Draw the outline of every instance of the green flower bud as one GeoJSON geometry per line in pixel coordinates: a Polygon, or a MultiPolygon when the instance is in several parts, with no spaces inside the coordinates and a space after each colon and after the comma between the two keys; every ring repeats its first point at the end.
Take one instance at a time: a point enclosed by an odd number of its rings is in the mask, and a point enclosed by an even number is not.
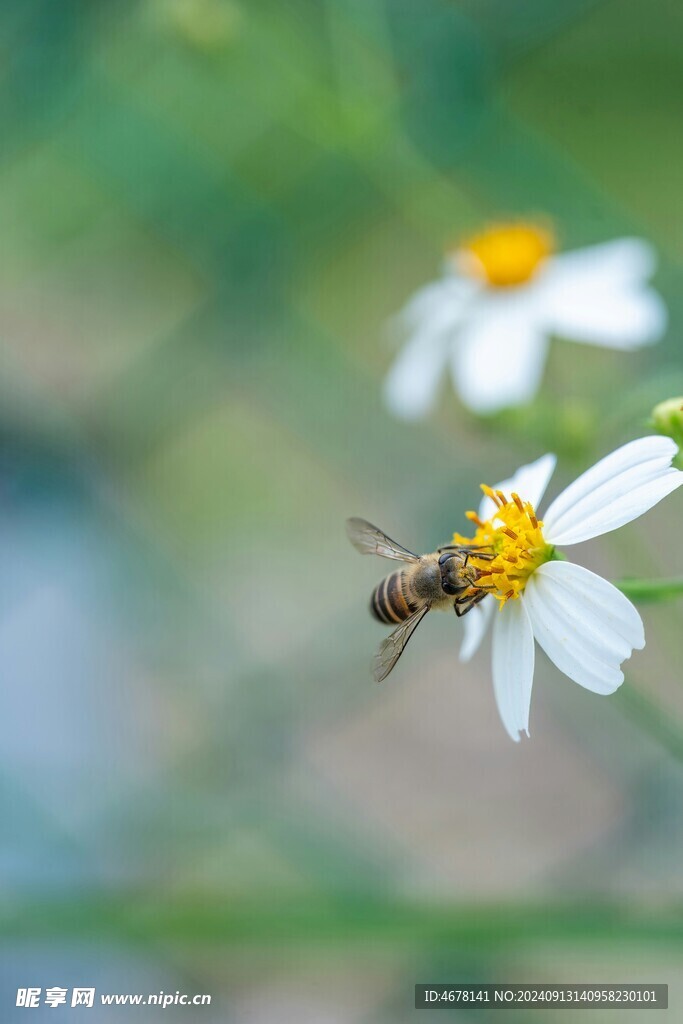
{"type": "Polygon", "coordinates": [[[683,448],[683,396],[668,399],[658,404],[652,411],[651,420],[653,426],[659,433],[671,437],[682,450],[683,448]]]}

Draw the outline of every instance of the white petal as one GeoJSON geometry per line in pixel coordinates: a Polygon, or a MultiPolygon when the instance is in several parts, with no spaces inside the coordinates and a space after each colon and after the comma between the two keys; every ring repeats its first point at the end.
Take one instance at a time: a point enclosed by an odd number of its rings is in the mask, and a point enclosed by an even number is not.
{"type": "Polygon", "coordinates": [[[406,344],[393,363],[384,381],[383,388],[383,396],[387,409],[399,418],[410,420],[421,418],[429,412],[435,404],[440,382],[448,357],[449,340],[442,334],[428,334],[423,332],[416,335],[406,344]]]}
{"type": "Polygon", "coordinates": [[[557,497],[543,517],[545,536],[550,543],[561,545],[578,543],[611,531],[638,517],[683,483],[683,473],[669,466],[678,449],[673,440],[664,437],[650,436],[630,442],[601,460],[578,478],[557,497]]]}
{"type": "Polygon", "coordinates": [[[532,288],[515,289],[515,295],[489,296],[478,301],[476,313],[465,322],[459,333],[457,346],[453,348],[452,369],[455,386],[464,404],[479,414],[492,413],[506,407],[522,404],[531,399],[538,389],[546,359],[547,343],[535,306],[532,288]]]}
{"type": "Polygon", "coordinates": [[[518,742],[520,731],[528,731],[529,712],[534,669],[534,644],[531,624],[523,599],[509,601],[495,616],[493,638],[493,659],[492,663],[494,692],[499,712],[504,725],[512,739],[518,742]]]}
{"type": "Polygon", "coordinates": [[[396,358],[385,379],[383,387],[384,401],[390,411],[399,418],[410,420],[421,418],[429,412],[435,403],[442,374],[448,360],[449,347],[464,310],[464,303],[470,292],[463,289],[456,278],[448,278],[425,287],[416,294],[397,319],[403,330],[413,331],[412,335],[396,358]]]}
{"type": "Polygon", "coordinates": [[[458,277],[451,273],[436,281],[430,283],[417,291],[394,319],[398,327],[409,334],[424,328],[440,329],[444,324],[442,317],[454,322],[460,317],[462,311],[472,296],[479,288],[475,283],[458,277]]]}
{"type": "Polygon", "coordinates": [[[633,350],[659,341],[665,332],[668,320],[667,308],[659,295],[652,289],[644,287],[601,292],[593,290],[581,292],[568,281],[564,291],[555,293],[548,301],[545,313],[544,322],[549,331],[568,340],[622,350],[633,350]]]}
{"type": "Polygon", "coordinates": [[[469,661],[479,648],[486,632],[493,612],[497,606],[496,602],[491,598],[486,597],[479,604],[474,606],[463,618],[464,635],[460,650],[459,658],[463,662],[469,661]]]}
{"type": "Polygon", "coordinates": [[[529,615],[536,640],[559,669],[577,683],[597,693],[610,695],[624,681],[620,664],[631,655],[633,649],[641,649],[645,644],[643,625],[638,612],[628,599],[609,582],[580,566],[568,562],[554,561],[540,566],[528,581],[523,598],[529,615]]]}
{"type": "MultiPolygon", "coordinates": [[[[534,462],[520,467],[512,477],[496,484],[494,489],[502,491],[508,496],[513,492],[518,494],[522,499],[531,503],[537,510],[556,466],[556,455],[548,453],[534,462]]],[[[485,520],[490,518],[494,515],[496,507],[493,501],[489,497],[484,497],[479,508],[479,517],[485,520]]]]}
{"type": "Polygon", "coordinates": [[[656,269],[657,257],[655,249],[645,240],[634,237],[627,237],[558,254],[550,258],[545,265],[543,273],[556,271],[586,285],[595,283],[601,288],[609,287],[615,280],[625,284],[642,282],[650,278],[656,269]]]}
{"type": "Polygon", "coordinates": [[[668,317],[666,306],[660,296],[644,283],[655,266],[655,253],[651,246],[639,239],[625,239],[557,256],[551,259],[537,281],[538,301],[541,308],[543,325],[549,330],[571,340],[622,349],[632,349],[658,341],[665,331],[668,317]]]}

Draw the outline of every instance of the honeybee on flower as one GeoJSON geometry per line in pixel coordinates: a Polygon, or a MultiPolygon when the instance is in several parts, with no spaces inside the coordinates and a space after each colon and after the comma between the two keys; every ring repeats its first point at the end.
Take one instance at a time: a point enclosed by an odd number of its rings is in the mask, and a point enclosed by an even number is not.
{"type": "Polygon", "coordinates": [[[348,535],[360,553],[377,555],[403,563],[376,586],[369,605],[375,619],[394,628],[381,644],[374,663],[375,678],[381,682],[393,670],[418,625],[430,610],[452,610],[464,621],[465,635],[459,656],[465,662],[477,651],[493,613],[492,671],[494,692],[502,723],[515,742],[528,727],[536,641],[565,676],[599,694],[612,694],[624,680],[620,664],[645,645],[643,623],[635,607],[620,590],[596,574],[564,559],[556,547],[579,543],[615,530],[643,514],[683,483],[683,473],[670,465],[678,449],[670,438],[652,436],[626,444],[586,471],[554,500],[541,520],[536,511],[554,471],[556,459],[551,453],[519,469],[512,478],[492,487],[481,485],[485,495],[478,512],[467,512],[475,535],[454,534],[452,543],[423,556],[416,555],[361,518],[347,520],[348,535]]]}
{"type": "Polygon", "coordinates": [[[559,254],[550,227],[518,222],[497,225],[465,241],[447,257],[443,278],[419,290],[397,318],[406,341],[384,380],[384,401],[391,412],[404,419],[418,419],[426,415],[436,403],[442,378],[449,369],[455,389],[463,403],[477,414],[488,414],[529,401],[538,391],[552,334],[572,341],[628,351],[659,341],[667,325],[667,310],[660,296],[647,284],[656,264],[654,249],[642,239],[625,238],[559,254]]]}

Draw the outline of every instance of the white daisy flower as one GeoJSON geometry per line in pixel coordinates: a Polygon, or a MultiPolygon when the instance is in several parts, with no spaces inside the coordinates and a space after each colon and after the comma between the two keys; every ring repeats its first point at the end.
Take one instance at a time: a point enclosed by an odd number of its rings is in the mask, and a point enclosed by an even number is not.
{"type": "Polygon", "coordinates": [[[384,398],[389,410],[403,419],[417,419],[427,414],[436,402],[442,376],[449,367],[456,391],[465,405],[478,414],[487,414],[531,400],[540,385],[550,335],[620,350],[630,350],[659,341],[667,324],[667,310],[660,296],[645,283],[655,269],[655,251],[642,239],[626,238],[565,253],[555,253],[553,235],[546,229],[520,222],[494,227],[466,242],[449,257],[444,278],[421,289],[398,317],[408,339],[384,381],[384,398]]]}
{"type": "Polygon", "coordinates": [[[678,448],[670,438],[651,436],[625,444],[579,477],[553,501],[541,521],[534,514],[555,468],[555,456],[547,455],[517,471],[513,477],[493,489],[482,485],[485,496],[478,513],[466,513],[477,526],[474,538],[454,537],[455,544],[484,545],[497,553],[494,561],[470,558],[481,571],[476,587],[487,594],[464,618],[465,635],[460,658],[467,661],[476,651],[493,617],[492,666],[495,698],[504,726],[515,742],[528,727],[536,641],[563,674],[595,693],[610,694],[624,681],[620,664],[645,644],[642,620],[634,605],[612,584],[583,567],[558,558],[556,547],[579,543],[610,532],[640,516],[683,483],[683,472],[670,467],[678,448]]]}

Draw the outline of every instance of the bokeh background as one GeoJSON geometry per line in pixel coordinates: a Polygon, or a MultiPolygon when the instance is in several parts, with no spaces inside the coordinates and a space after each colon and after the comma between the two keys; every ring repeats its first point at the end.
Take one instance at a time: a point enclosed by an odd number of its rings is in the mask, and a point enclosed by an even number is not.
{"type": "MultiPolygon", "coordinates": [[[[648,640],[616,696],[601,699],[571,684],[539,654],[529,742],[513,745],[497,720],[486,649],[466,668],[458,664],[459,626],[453,617],[430,615],[387,685],[372,684],[368,661],[384,633],[367,615],[367,596],[386,566],[357,556],[343,535],[346,515],[365,515],[412,549],[431,550],[462,526],[483,479],[492,483],[549,449],[561,457],[551,493],[611,448],[644,432],[651,405],[683,389],[682,8],[672,0],[475,0],[61,0],[5,0],[0,11],[2,79],[0,106],[0,673],[0,912],[2,1020],[25,1019],[15,1004],[17,986],[89,985],[101,992],[211,992],[212,1007],[174,1011],[179,1019],[246,1024],[361,1024],[412,1021],[415,981],[669,982],[673,1020],[683,997],[683,718],[681,602],[643,607],[648,640]],[[537,403],[483,422],[464,411],[445,387],[438,414],[419,426],[393,422],[379,404],[380,383],[393,355],[385,321],[440,268],[443,247],[496,217],[550,215],[564,248],[635,234],[651,239],[661,256],[656,283],[671,309],[670,331],[658,348],[627,355],[556,341],[537,403]]],[[[576,553],[580,561],[610,577],[681,574],[681,496],[676,494],[645,519],[576,553]]],[[[153,1010],[92,1009],[88,1020],[160,1018],[153,1010]]]]}

